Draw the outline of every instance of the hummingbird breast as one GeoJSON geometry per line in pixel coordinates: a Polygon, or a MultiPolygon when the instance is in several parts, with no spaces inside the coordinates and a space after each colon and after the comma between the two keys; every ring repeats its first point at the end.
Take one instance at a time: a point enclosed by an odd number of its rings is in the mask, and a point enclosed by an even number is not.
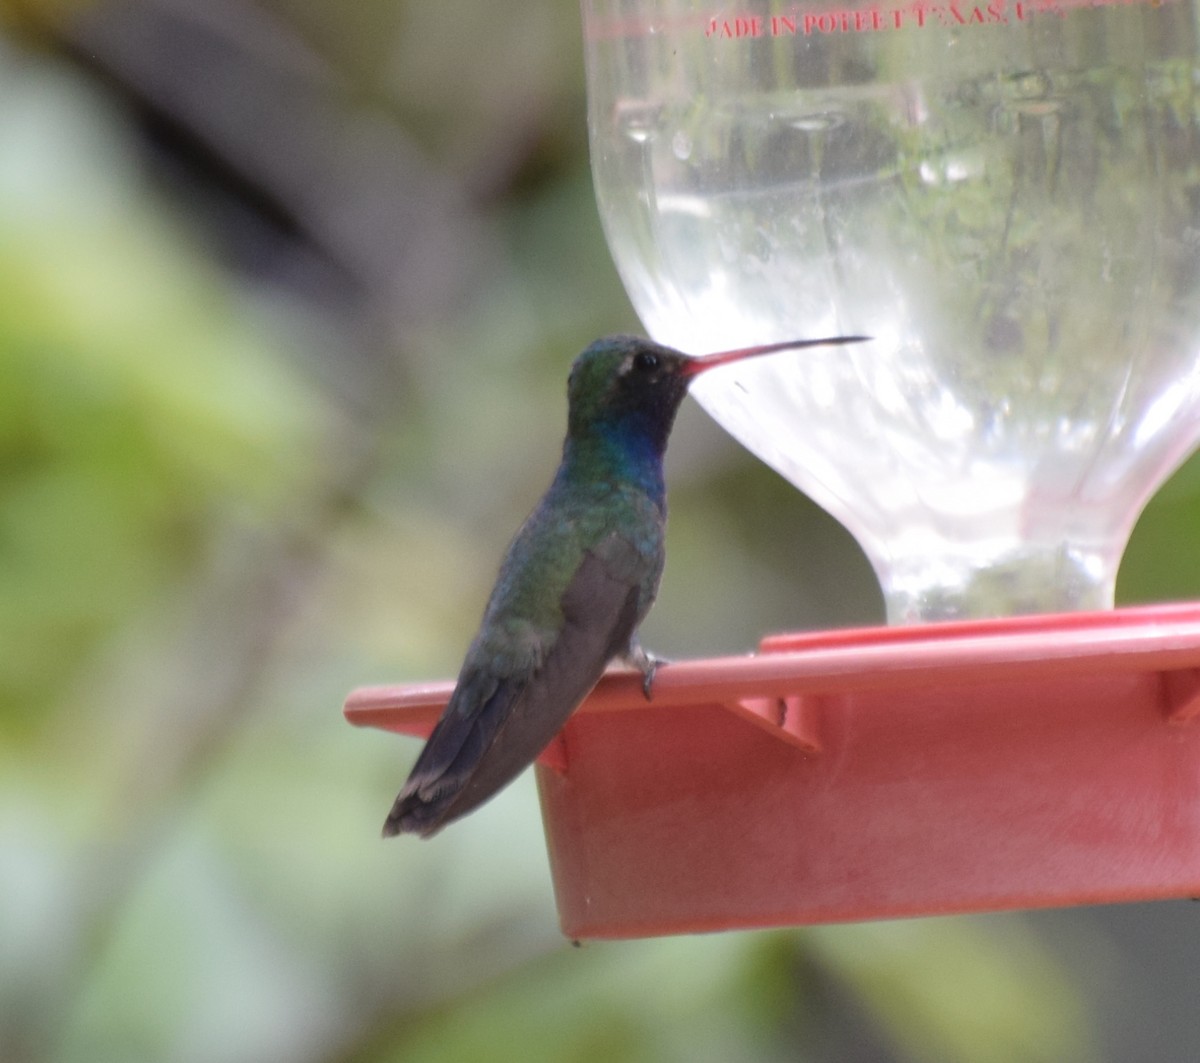
{"type": "Polygon", "coordinates": [[[497,617],[520,618],[538,627],[556,630],[561,623],[563,600],[589,553],[601,561],[609,577],[637,591],[635,628],[653,603],[664,566],[665,500],[633,482],[595,481],[582,485],[557,481],[518,533],[506,557],[487,613],[497,617]]]}

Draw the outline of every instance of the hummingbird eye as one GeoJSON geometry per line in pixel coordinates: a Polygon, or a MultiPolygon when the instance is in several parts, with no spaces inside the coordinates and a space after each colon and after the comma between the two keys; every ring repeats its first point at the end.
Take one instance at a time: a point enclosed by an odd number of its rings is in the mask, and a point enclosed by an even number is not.
{"type": "Polygon", "coordinates": [[[659,364],[659,359],[657,355],[648,351],[640,351],[634,356],[633,363],[634,369],[640,372],[650,372],[658,368],[659,364]]]}

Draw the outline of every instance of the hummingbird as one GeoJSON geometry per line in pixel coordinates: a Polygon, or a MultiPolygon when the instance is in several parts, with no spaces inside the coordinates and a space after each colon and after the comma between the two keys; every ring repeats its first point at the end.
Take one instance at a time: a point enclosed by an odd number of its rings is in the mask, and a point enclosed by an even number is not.
{"type": "Polygon", "coordinates": [[[859,342],[870,337],[849,336],[782,342],[695,357],[636,336],[615,335],[592,342],[574,361],[568,381],[568,426],[560,463],[552,483],[508,547],[479,629],[469,648],[451,696],[386,819],[383,836],[409,832],[428,837],[492,797],[538,757],[616,657],[642,672],[644,695],[649,699],[658,660],[643,649],[636,632],[655,599],[665,562],[664,536],[667,511],[663,459],[676,414],[691,382],[702,373],[747,358],[798,348],[859,342]]]}

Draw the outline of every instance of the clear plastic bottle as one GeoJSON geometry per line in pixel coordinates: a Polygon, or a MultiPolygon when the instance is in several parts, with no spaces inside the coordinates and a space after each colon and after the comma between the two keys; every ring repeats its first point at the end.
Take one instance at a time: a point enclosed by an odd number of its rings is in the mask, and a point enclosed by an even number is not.
{"type": "Polygon", "coordinates": [[[694,391],[705,408],[737,438],[843,521],[864,547],[882,582],[891,622],[1108,607],[1125,542],[1145,501],[1200,440],[1200,51],[1195,0],[868,4],[740,0],[724,11],[689,0],[583,0],[594,178],[607,238],[633,303],[655,339],[695,352],[836,332],[868,333],[875,343],[754,360],[699,380],[694,391]]]}

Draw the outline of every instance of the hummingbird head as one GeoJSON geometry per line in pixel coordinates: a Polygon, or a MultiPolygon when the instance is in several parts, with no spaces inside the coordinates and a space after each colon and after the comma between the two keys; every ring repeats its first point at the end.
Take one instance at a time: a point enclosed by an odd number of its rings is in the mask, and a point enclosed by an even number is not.
{"type": "Polygon", "coordinates": [[[591,433],[628,433],[642,437],[660,452],[664,450],[675,416],[691,378],[688,367],[694,360],[678,351],[635,336],[616,335],[597,340],[580,354],[573,365],[568,383],[569,435],[578,438],[591,433]]]}
{"type": "Polygon", "coordinates": [[[860,342],[871,338],[862,335],[791,341],[736,349],[693,358],[675,349],[636,336],[614,335],[595,341],[578,356],[571,370],[568,386],[569,413],[568,440],[596,436],[613,438],[630,445],[648,447],[661,458],[679,407],[692,380],[700,373],[744,359],[797,348],[860,342]]]}

